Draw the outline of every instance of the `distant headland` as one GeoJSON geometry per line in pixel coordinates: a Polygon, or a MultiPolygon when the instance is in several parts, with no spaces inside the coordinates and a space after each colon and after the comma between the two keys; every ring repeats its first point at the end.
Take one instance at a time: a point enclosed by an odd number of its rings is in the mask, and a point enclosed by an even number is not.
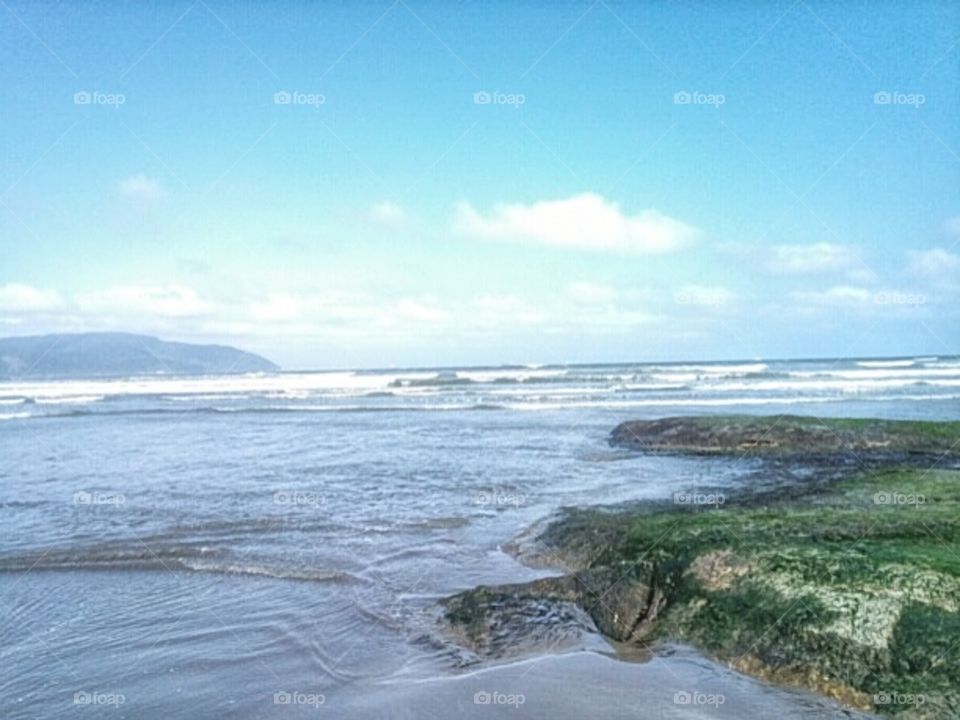
{"type": "Polygon", "coordinates": [[[229,346],[170,342],[150,336],[117,332],[84,333],[0,338],[0,380],[20,379],[113,377],[152,374],[188,375],[263,372],[276,372],[280,367],[261,356],[229,346]]]}

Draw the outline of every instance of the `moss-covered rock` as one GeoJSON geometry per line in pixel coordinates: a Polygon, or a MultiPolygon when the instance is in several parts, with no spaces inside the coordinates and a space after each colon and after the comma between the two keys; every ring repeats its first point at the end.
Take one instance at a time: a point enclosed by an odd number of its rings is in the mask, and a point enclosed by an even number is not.
{"type": "MultiPolygon", "coordinates": [[[[849,468],[826,487],[814,483],[803,497],[755,498],[716,506],[692,507],[662,503],[625,510],[591,509],[570,510],[539,533],[542,556],[579,559],[568,575],[527,584],[476,589],[447,600],[446,615],[451,624],[472,635],[479,651],[503,621],[502,610],[522,602],[562,603],[585,610],[602,633],[617,640],[641,642],[644,638],[687,641],[740,670],[779,683],[794,684],[816,690],[851,705],[902,718],[960,718],[960,470],[943,468],[954,451],[942,450],[937,468],[919,469],[898,461],[864,472],[849,468]]],[[[860,426],[905,457],[940,449],[951,435],[926,423],[863,422],[860,426]]],[[[730,448],[749,434],[727,417],[707,442],[685,440],[671,449],[730,448]]],[[[780,449],[789,454],[807,430],[798,427],[777,436],[780,449]]],[[[814,433],[820,442],[834,451],[833,440],[814,433]]],[[[864,439],[852,438],[855,447],[866,448],[864,439]]],[[[855,430],[858,422],[842,421],[855,430]]],[[[756,429],[756,419],[743,424],[756,429]]]]}
{"type": "Polygon", "coordinates": [[[617,641],[627,641],[643,630],[643,621],[658,610],[662,601],[653,591],[651,565],[640,562],[624,567],[599,567],[557,577],[545,578],[528,583],[481,587],[449,598],[444,604],[446,616],[470,648],[485,656],[502,657],[562,641],[564,635],[596,630],[617,641]],[[572,608],[581,609],[579,615],[572,608]]]}
{"type": "Polygon", "coordinates": [[[960,437],[960,422],[936,422],[848,418],[822,418],[795,416],[717,416],[681,417],[623,422],[611,432],[611,443],[652,452],[741,455],[746,454],[779,455],[851,454],[883,458],[900,454],[950,454],[960,457],[960,447],[955,446],[960,437]]]}

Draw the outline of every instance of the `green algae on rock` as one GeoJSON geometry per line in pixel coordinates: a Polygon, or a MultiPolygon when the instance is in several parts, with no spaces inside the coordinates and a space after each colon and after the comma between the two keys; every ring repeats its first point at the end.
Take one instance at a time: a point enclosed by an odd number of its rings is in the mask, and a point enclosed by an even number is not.
{"type": "MultiPolygon", "coordinates": [[[[582,608],[604,636],[641,645],[656,640],[676,640],[694,645],[743,672],[775,682],[810,688],[854,707],[910,719],[960,718],[960,470],[942,468],[955,456],[956,424],[830,420],[830,438],[813,430],[815,450],[826,457],[852,446],[868,452],[872,447],[857,430],[897,455],[882,455],[886,464],[863,470],[849,465],[826,486],[814,483],[804,496],[743,496],[719,506],[693,507],[661,503],[616,510],[597,508],[568,510],[539,534],[540,557],[553,557],[569,574],[525,584],[478,588],[450,598],[445,603],[447,620],[478,653],[501,657],[512,633],[503,630],[518,619],[516,607],[554,603],[582,608]],[[941,467],[919,469],[903,459],[937,453],[941,467]],[[851,432],[840,446],[832,435],[851,432]]],[[[685,419],[681,440],[654,443],[653,450],[730,452],[772,419],[685,419]]],[[[766,453],[810,453],[802,444],[807,422],[788,418],[766,453]]],[[[663,436],[672,420],[641,433],[646,440],[663,436]]]]}
{"type": "Polygon", "coordinates": [[[823,418],[796,416],[717,416],[680,417],[624,422],[611,432],[611,443],[652,452],[716,454],[787,454],[852,453],[881,456],[896,453],[950,453],[959,456],[960,422],[944,422],[843,418],[823,418]]]}

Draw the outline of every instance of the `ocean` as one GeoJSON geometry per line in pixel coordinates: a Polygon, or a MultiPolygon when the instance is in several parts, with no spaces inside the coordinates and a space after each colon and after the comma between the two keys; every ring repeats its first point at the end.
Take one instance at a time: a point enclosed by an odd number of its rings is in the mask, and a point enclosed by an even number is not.
{"type": "Polygon", "coordinates": [[[524,581],[555,571],[520,566],[502,546],[564,506],[601,505],[670,497],[673,492],[745,482],[748,465],[698,458],[644,457],[608,446],[608,434],[620,421],[683,414],[742,413],[960,420],[960,357],[927,357],[890,360],[747,361],[732,363],[614,364],[382,370],[0,383],[0,596],[6,621],[0,627],[0,716],[7,718],[341,718],[781,718],[862,717],[806,693],[772,687],[729,671],[685,647],[663,646],[652,656],[631,656],[595,637],[577,638],[507,662],[479,663],[443,632],[437,600],[477,584],[524,581]]]}

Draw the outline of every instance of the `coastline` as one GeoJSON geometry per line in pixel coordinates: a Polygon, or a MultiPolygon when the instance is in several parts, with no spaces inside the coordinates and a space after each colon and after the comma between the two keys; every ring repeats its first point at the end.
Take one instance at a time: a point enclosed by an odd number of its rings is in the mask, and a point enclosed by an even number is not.
{"type": "Polygon", "coordinates": [[[563,574],[526,583],[477,587],[444,600],[444,618],[457,639],[483,659],[499,660],[562,642],[565,633],[597,632],[614,643],[655,650],[663,642],[679,642],[695,648],[732,669],[776,685],[805,688],[853,708],[908,719],[960,717],[960,649],[948,640],[960,636],[960,557],[950,550],[960,537],[959,423],[730,416],[622,423],[611,433],[611,444],[650,454],[719,455],[732,461],[757,460],[755,488],[724,494],[714,487],[674,496],[674,503],[647,502],[628,508],[568,509],[512,547],[520,562],[557,567],[563,574]]]}

